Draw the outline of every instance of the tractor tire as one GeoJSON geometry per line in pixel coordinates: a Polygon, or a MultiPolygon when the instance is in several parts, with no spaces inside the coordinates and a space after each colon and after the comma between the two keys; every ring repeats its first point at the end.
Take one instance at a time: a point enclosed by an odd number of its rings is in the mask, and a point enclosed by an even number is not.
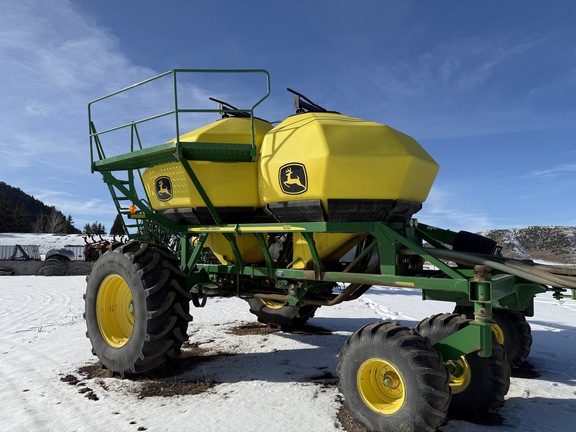
{"type": "Polygon", "coordinates": [[[49,258],[40,265],[36,271],[36,276],[64,276],[66,273],[66,265],[61,260],[49,258]]]}
{"type": "Polygon", "coordinates": [[[450,402],[449,376],[442,362],[442,357],[431,345],[429,341],[412,330],[398,324],[385,322],[377,322],[363,327],[349,337],[339,355],[339,364],[337,370],[340,380],[339,388],[344,396],[345,404],[357,419],[372,431],[434,431],[444,423],[450,402]]]}
{"type": "Polygon", "coordinates": [[[284,302],[270,300],[258,298],[249,298],[247,300],[250,306],[250,312],[257,316],[259,322],[266,324],[272,327],[276,327],[284,329],[292,329],[302,327],[309,319],[313,317],[319,306],[308,305],[300,306],[292,306],[288,305],[284,302]]]}
{"type": "MultiPolygon", "coordinates": [[[[450,386],[452,397],[448,413],[448,417],[475,421],[485,414],[496,412],[502,404],[510,386],[510,367],[507,361],[504,349],[493,336],[492,357],[481,357],[475,352],[467,354],[452,362],[457,365],[460,372],[450,375],[450,386]]],[[[429,339],[432,345],[464,328],[470,324],[470,320],[459,314],[438,314],[425,319],[418,324],[415,329],[417,333],[429,339]]]]}
{"type": "Polygon", "coordinates": [[[178,356],[183,342],[187,340],[187,327],[192,318],[189,314],[190,295],[184,290],[185,276],[178,268],[178,260],[166,249],[149,243],[131,242],[106,253],[95,263],[88,278],[85,299],[85,317],[87,328],[87,336],[91,341],[93,353],[98,356],[104,367],[123,376],[127,374],[138,374],[150,371],[163,365],[167,360],[178,356]]]}
{"type": "MultiPolygon", "coordinates": [[[[531,346],[533,341],[530,326],[523,312],[497,309],[493,309],[493,316],[492,318],[495,323],[493,329],[499,343],[503,345],[507,356],[508,361],[512,369],[517,368],[523,364],[530,352],[531,346]]],[[[474,318],[473,308],[468,306],[456,306],[454,313],[462,314],[470,319],[474,318]]]]}

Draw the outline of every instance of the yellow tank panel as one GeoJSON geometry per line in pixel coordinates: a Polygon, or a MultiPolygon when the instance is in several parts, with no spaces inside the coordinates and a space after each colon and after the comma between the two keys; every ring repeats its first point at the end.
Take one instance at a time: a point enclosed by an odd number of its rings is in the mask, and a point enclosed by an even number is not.
{"type": "MultiPolygon", "coordinates": [[[[250,118],[236,117],[227,117],[189,132],[180,136],[180,141],[185,142],[205,142],[216,143],[239,144],[252,144],[251,126],[251,122],[250,118]]],[[[272,128],[271,124],[265,121],[254,118],[255,145],[259,148],[266,133],[272,128]]]]}
{"type": "Polygon", "coordinates": [[[266,203],[275,203],[293,200],[321,200],[325,209],[327,199],[386,200],[402,200],[419,203],[425,201],[439,168],[438,164],[429,155],[413,138],[385,125],[333,113],[305,113],[288,118],[266,134],[262,144],[259,171],[259,187],[261,199],[266,203]]]}
{"type": "MultiPolygon", "coordinates": [[[[314,242],[319,256],[322,261],[329,257],[331,261],[337,260],[343,256],[363,239],[367,235],[362,233],[314,233],[314,242]]],[[[313,267],[313,262],[308,243],[301,233],[293,233],[293,268],[298,269],[309,269],[313,267]]]]}
{"type": "MultiPolygon", "coordinates": [[[[259,263],[264,261],[264,256],[259,242],[252,234],[241,234],[236,236],[236,243],[244,261],[247,264],[259,263]]],[[[221,264],[225,265],[234,264],[236,260],[231,246],[227,239],[222,234],[216,233],[208,235],[204,246],[210,248],[221,264]]]]}
{"type": "MultiPolygon", "coordinates": [[[[215,207],[260,207],[260,201],[258,193],[257,170],[257,164],[250,162],[237,162],[233,163],[198,161],[188,161],[215,207]]],[[[205,206],[204,202],[183,167],[181,163],[168,163],[147,169],[143,174],[144,182],[150,203],[155,210],[163,210],[173,208],[182,208],[201,207],[205,206]],[[161,186],[156,186],[165,178],[169,178],[172,189],[172,198],[164,200],[162,194],[158,191],[161,186]]]]}
{"type": "MultiPolygon", "coordinates": [[[[261,207],[258,191],[258,174],[256,162],[230,162],[188,161],[210,199],[215,207],[261,207]]],[[[175,208],[191,208],[202,207],[206,205],[180,162],[159,165],[146,169],[143,174],[145,189],[152,207],[156,210],[165,210],[175,208]]],[[[249,118],[230,117],[219,120],[180,136],[180,141],[235,144],[248,144],[252,143],[251,122],[249,118]]],[[[272,127],[270,123],[254,118],[255,142],[258,151],[263,140],[264,136],[272,127]]]]}

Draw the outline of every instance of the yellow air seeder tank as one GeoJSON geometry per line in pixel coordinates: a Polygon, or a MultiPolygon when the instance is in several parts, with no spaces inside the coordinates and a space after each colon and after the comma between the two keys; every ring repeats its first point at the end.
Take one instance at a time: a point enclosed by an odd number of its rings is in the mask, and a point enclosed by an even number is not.
{"type": "MultiPolygon", "coordinates": [[[[418,211],[427,197],[439,168],[438,164],[429,155],[414,139],[386,125],[328,112],[311,112],[292,116],[267,133],[261,147],[259,170],[259,190],[261,199],[271,213],[282,222],[325,221],[405,221],[418,211]]],[[[322,233],[314,236],[321,257],[342,255],[353,246],[352,239],[359,234],[334,234],[322,233]]],[[[310,267],[311,256],[302,236],[294,234],[294,268],[310,267]]]]}
{"type": "MultiPolygon", "coordinates": [[[[257,210],[262,207],[258,192],[258,168],[256,162],[234,162],[188,161],[212,203],[225,223],[247,223],[252,222],[257,210]]],[[[175,162],[149,168],[144,171],[143,178],[148,198],[153,208],[175,222],[188,225],[213,224],[213,220],[208,211],[204,202],[181,163],[175,162]]],[[[227,117],[179,136],[181,142],[240,144],[252,144],[251,118],[227,117]]],[[[234,256],[228,241],[220,234],[210,234],[206,243],[222,263],[234,262],[234,256]]],[[[259,262],[264,259],[259,243],[253,236],[238,236],[239,249],[247,263],[259,262]]],[[[264,136],[273,127],[270,123],[254,118],[254,142],[258,153],[264,136]]]]}

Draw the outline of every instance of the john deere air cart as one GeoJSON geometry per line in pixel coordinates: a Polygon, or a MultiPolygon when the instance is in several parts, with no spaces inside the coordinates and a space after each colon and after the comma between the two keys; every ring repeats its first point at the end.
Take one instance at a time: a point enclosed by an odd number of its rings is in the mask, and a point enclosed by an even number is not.
{"type": "Polygon", "coordinates": [[[239,296],[261,322],[286,328],[303,325],[318,308],[356,299],[374,285],[420,289],[424,298],[454,303],[456,312],[425,317],[414,329],[383,321],[367,325],[349,337],[339,355],[340,390],[353,414],[370,429],[381,431],[406,430],[435,430],[447,417],[478,418],[499,408],[509,387],[510,368],[522,362],[529,353],[532,337],[525,316],[533,316],[534,295],[551,290],[558,299],[576,288],[575,269],[544,266],[503,258],[494,241],[466,232],[453,232],[421,224],[412,218],[426,200],[439,166],[414,139],[385,125],[329,111],[294,91],[296,113],[276,125],[255,116],[254,110],[269,94],[269,74],[263,70],[173,70],[89,103],[91,169],[102,174],[132,241],[107,253],[96,262],[89,277],[85,299],[87,331],[94,351],[106,368],[121,375],[145,373],[178,356],[190,321],[189,304],[204,306],[208,296],[239,296]],[[188,106],[191,90],[180,81],[209,75],[217,77],[233,74],[261,78],[265,89],[256,103],[240,108],[218,100],[201,109],[188,106]],[[169,109],[141,119],[99,130],[95,109],[160,82],[169,84],[171,99],[169,109]],[[219,119],[190,131],[181,129],[184,117],[208,115],[219,119]],[[164,138],[148,146],[141,132],[154,123],[164,138]],[[345,290],[334,290],[337,284],[345,284],[345,290]]]}

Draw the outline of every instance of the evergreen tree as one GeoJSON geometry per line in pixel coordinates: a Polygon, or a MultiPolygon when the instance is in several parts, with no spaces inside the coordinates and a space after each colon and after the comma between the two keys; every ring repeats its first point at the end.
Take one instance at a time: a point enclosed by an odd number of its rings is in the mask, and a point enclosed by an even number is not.
{"type": "Polygon", "coordinates": [[[0,194],[0,232],[11,232],[12,223],[13,215],[13,211],[10,202],[6,196],[0,194]]]}
{"type": "Polygon", "coordinates": [[[84,227],[83,233],[87,235],[105,235],[106,231],[105,226],[97,221],[91,224],[87,223],[84,227]]]}
{"type": "Polygon", "coordinates": [[[123,221],[121,214],[117,214],[112,227],[110,231],[110,235],[126,235],[126,234],[123,221]]]}
{"type": "Polygon", "coordinates": [[[29,227],[27,221],[27,211],[25,206],[22,204],[15,208],[12,217],[12,227],[11,232],[25,232],[29,231],[29,227]]]}
{"type": "Polygon", "coordinates": [[[68,215],[64,225],[63,233],[70,234],[79,234],[82,232],[76,228],[72,219],[71,215],[68,215]]]}

